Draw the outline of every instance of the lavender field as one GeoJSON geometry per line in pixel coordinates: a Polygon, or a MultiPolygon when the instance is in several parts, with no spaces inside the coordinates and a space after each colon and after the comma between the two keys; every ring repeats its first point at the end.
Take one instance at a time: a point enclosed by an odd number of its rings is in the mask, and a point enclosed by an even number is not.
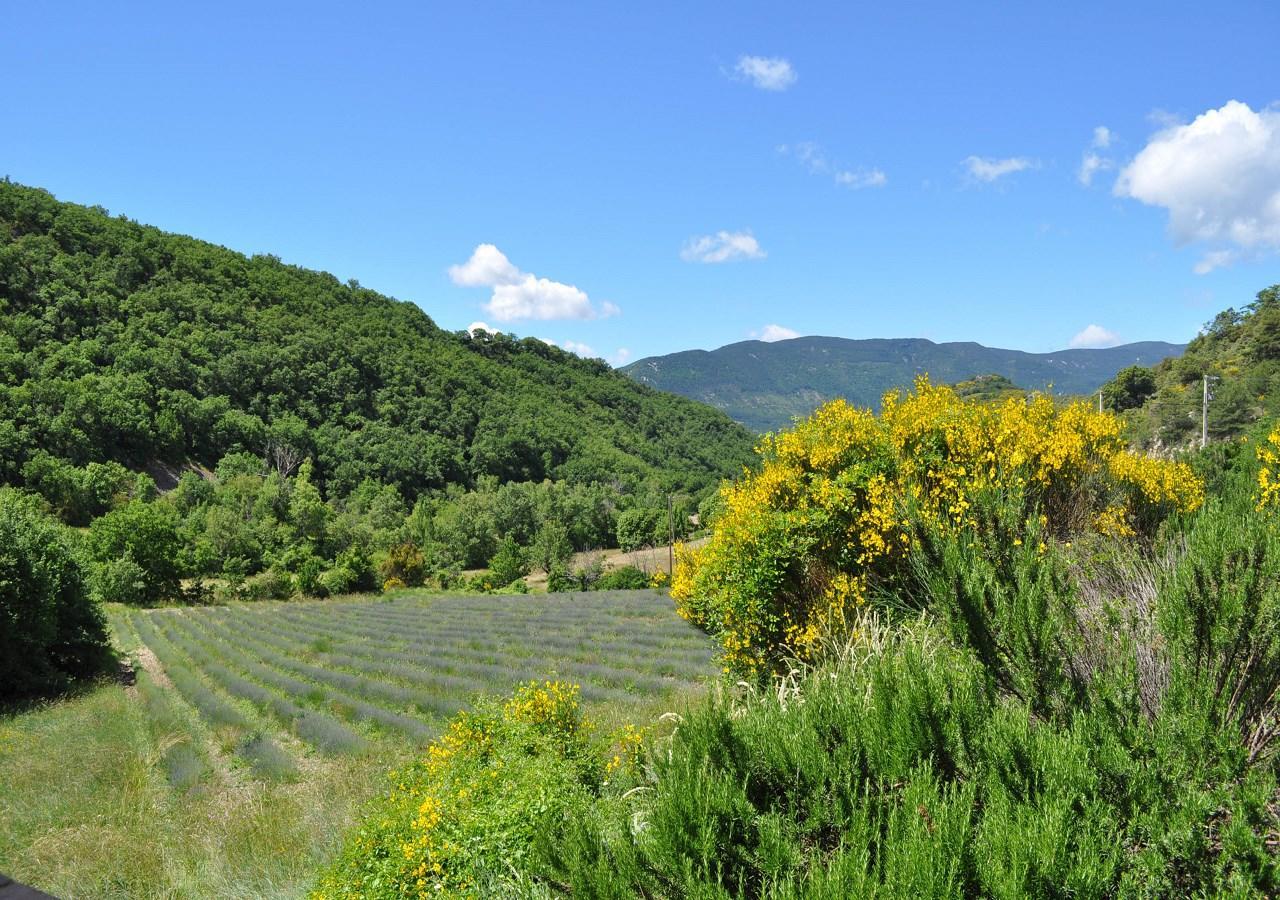
{"type": "MultiPolygon", "coordinates": [[[[377,602],[369,599],[113,611],[114,626],[126,646],[134,644],[147,672],[145,682],[161,681],[172,686],[172,700],[193,708],[202,727],[250,771],[267,778],[287,777],[296,770],[295,756],[352,754],[386,740],[419,744],[433,737],[447,718],[483,693],[507,693],[516,682],[557,677],[580,684],[585,702],[620,707],[694,687],[715,671],[710,641],[675,615],[670,600],[650,590],[516,597],[403,595],[377,602]]],[[[184,774],[195,762],[177,766],[184,774]]]]}

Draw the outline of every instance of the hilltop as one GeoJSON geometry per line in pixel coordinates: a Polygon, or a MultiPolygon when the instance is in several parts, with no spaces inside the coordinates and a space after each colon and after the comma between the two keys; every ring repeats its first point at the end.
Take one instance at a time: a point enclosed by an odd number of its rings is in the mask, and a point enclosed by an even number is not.
{"type": "Polygon", "coordinates": [[[1148,366],[1183,353],[1183,345],[1155,342],[1134,343],[1108,349],[1073,349],[1039,354],[988,347],[973,342],[937,343],[923,339],[852,339],[812,336],[774,342],[744,341],[711,351],[693,350],[640,359],[622,370],[640,383],[696,399],[718,408],[757,433],[779,428],[808,413],[825,400],[841,396],[858,405],[877,409],[885,390],[909,387],[918,374],[928,373],[935,383],[960,382],[986,375],[998,375],[1028,389],[1052,389],[1059,394],[1091,394],[1128,365],[1148,366]]]}
{"type": "Polygon", "coordinates": [[[228,454],[284,451],[292,461],[311,456],[316,480],[330,496],[345,496],[368,478],[394,486],[405,499],[451,486],[473,487],[481,480],[652,485],[664,490],[703,491],[750,460],[752,436],[714,409],[637,384],[598,360],[584,360],[537,340],[442,330],[419,306],[264,255],[247,256],[194,238],[173,234],[5,180],[0,183],[0,484],[24,485],[33,460],[49,457],[77,466],[114,460],[136,471],[160,463],[213,467],[228,454]]]}

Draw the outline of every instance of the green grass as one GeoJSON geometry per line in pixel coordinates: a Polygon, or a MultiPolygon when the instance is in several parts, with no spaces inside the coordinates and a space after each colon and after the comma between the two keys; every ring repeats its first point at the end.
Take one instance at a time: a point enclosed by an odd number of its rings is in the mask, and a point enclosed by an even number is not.
{"type": "Polygon", "coordinates": [[[117,646],[135,656],[143,646],[154,653],[164,672],[156,679],[139,662],[136,688],[110,684],[0,720],[0,871],[61,897],[294,897],[305,893],[370,799],[385,792],[387,772],[410,761],[453,712],[485,693],[502,694],[529,678],[566,677],[581,681],[589,713],[606,728],[650,720],[700,694],[714,669],[709,641],[676,617],[669,601],[651,591],[532,597],[444,597],[405,592],[390,599],[346,598],[337,601],[152,610],[108,609],[117,646]]]}

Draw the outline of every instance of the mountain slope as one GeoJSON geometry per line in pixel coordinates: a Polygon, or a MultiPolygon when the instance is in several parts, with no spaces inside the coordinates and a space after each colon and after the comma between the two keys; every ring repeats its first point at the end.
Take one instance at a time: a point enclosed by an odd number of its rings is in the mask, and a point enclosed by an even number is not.
{"type": "Polygon", "coordinates": [[[1057,393],[1091,393],[1128,365],[1149,365],[1182,352],[1183,346],[1158,342],[1135,343],[1108,349],[1068,350],[1039,354],[985,347],[971,342],[938,344],[924,339],[888,339],[854,340],[831,337],[804,337],[770,343],[748,340],[711,351],[693,350],[639,360],[622,370],[638,382],[712,404],[756,432],[786,426],[793,417],[805,415],[823,401],[840,395],[858,405],[877,408],[885,390],[909,386],[917,375],[927,373],[937,383],[957,382],[987,374],[997,374],[1031,390],[1052,386],[1057,393]]]}
{"type": "Polygon", "coordinates": [[[415,305],[265,256],[248,257],[218,246],[107,215],[105,210],[58,202],[49,193],[0,181],[0,483],[22,484],[24,467],[44,453],[77,465],[112,459],[138,469],[156,460],[212,464],[238,450],[260,455],[273,446],[312,458],[330,496],[343,496],[367,478],[395,485],[406,496],[480,479],[637,482],[698,491],[750,460],[752,436],[715,410],[638,384],[597,361],[581,359],[536,340],[445,332],[415,305]]]}

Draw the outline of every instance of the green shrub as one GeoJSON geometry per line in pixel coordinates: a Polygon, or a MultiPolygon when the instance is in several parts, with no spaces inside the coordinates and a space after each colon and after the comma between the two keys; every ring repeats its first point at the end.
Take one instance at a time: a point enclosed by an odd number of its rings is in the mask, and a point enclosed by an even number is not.
{"type": "Polygon", "coordinates": [[[142,571],[142,586],[134,596],[139,605],[154,606],[181,596],[181,571],[178,561],[182,547],[175,510],[167,503],[159,502],[151,503],[135,500],[95,520],[90,527],[89,548],[95,560],[100,563],[109,563],[123,559],[131,559],[142,571]]]}
{"type": "Polygon", "coordinates": [[[147,606],[147,573],[133,559],[131,555],[96,564],[92,570],[92,593],[99,602],[114,602],[135,606],[147,606]]]}
{"type": "Polygon", "coordinates": [[[242,594],[244,599],[252,601],[273,600],[287,600],[295,594],[294,580],[286,573],[275,569],[269,569],[246,579],[242,587],[242,594]]]}
{"type": "Polygon", "coordinates": [[[424,758],[391,775],[394,788],[386,798],[373,806],[332,867],[322,876],[313,898],[397,898],[407,896],[509,896],[530,856],[535,835],[560,816],[573,799],[593,793],[604,775],[578,707],[576,686],[549,682],[521,686],[505,704],[489,699],[455,718],[444,735],[428,747],[424,758]]]}
{"type": "Polygon", "coordinates": [[[650,579],[643,571],[633,565],[626,565],[607,571],[597,579],[590,588],[594,590],[619,590],[640,589],[650,587],[650,579]]]}
{"type": "Polygon", "coordinates": [[[625,551],[631,551],[644,547],[665,543],[664,530],[666,519],[666,511],[645,507],[638,507],[621,512],[618,517],[616,531],[618,546],[625,551]]]}
{"type": "Polygon", "coordinates": [[[495,584],[499,586],[506,586],[518,579],[523,578],[528,572],[528,563],[525,553],[512,536],[507,536],[500,542],[496,552],[489,562],[489,568],[495,584]]]}
{"type": "Polygon", "coordinates": [[[82,569],[60,528],[43,514],[32,499],[11,490],[0,490],[0,703],[54,693],[68,688],[74,681],[102,673],[112,662],[104,618],[98,605],[90,599],[82,569]]]}

